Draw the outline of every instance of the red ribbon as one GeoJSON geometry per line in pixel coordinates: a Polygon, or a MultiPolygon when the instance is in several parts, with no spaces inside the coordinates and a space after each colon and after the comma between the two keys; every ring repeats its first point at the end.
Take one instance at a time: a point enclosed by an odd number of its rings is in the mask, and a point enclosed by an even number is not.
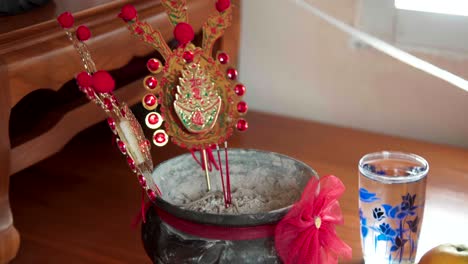
{"type": "Polygon", "coordinates": [[[275,232],[276,224],[271,224],[246,227],[231,227],[201,224],[185,220],[174,216],[155,206],[154,208],[161,219],[166,223],[178,230],[191,235],[209,239],[224,240],[250,240],[271,237],[273,237],[275,232]]]}
{"type": "Polygon", "coordinates": [[[275,246],[278,253],[285,264],[294,264],[298,263],[305,264],[329,264],[338,263],[339,255],[346,259],[350,259],[352,255],[352,249],[338,237],[334,226],[343,224],[344,220],[338,200],[345,191],[345,187],[339,178],[332,175],[328,175],[320,178],[320,180],[314,177],[310,179],[302,194],[301,200],[294,205],[288,213],[278,224],[275,233],[275,246]]]}

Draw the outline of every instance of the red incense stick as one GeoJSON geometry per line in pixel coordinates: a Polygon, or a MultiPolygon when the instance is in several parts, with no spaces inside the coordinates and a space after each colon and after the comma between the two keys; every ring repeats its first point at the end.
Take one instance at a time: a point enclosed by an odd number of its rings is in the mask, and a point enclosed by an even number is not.
{"type": "Polygon", "coordinates": [[[222,166],[220,152],[219,147],[220,146],[216,145],[218,160],[220,173],[222,186],[223,194],[225,205],[226,209],[228,206],[228,199],[226,191],[226,187],[225,187],[223,171],[222,166]]]}

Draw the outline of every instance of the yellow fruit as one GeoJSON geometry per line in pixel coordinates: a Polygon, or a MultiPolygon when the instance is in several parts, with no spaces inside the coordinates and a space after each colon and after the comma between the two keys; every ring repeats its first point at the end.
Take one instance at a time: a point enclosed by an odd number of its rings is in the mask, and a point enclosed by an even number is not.
{"type": "Polygon", "coordinates": [[[419,262],[419,264],[468,264],[468,246],[464,245],[443,244],[436,247],[425,253],[419,262]]]}

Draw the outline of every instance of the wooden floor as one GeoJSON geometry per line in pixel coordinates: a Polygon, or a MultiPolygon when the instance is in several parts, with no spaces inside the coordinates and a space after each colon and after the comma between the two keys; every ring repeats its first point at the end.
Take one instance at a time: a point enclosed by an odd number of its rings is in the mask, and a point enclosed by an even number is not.
{"type": "MultiPolygon", "coordinates": [[[[10,192],[15,224],[21,234],[22,242],[20,251],[14,263],[149,263],[141,244],[139,230],[131,229],[131,222],[140,209],[141,192],[135,176],[130,172],[122,156],[112,143],[112,136],[106,124],[101,123],[77,135],[59,154],[12,176],[10,192]]],[[[423,251],[446,240],[454,242],[466,239],[468,230],[449,227],[463,226],[463,221],[468,215],[466,208],[468,169],[468,150],[404,139],[258,113],[248,113],[249,131],[241,135],[237,134],[230,140],[231,146],[254,148],[279,152],[299,159],[310,165],[322,175],[332,173],[340,177],[348,189],[340,201],[345,219],[345,225],[338,228],[338,233],[353,249],[353,263],[359,263],[362,257],[359,236],[359,219],[357,213],[357,163],[360,157],[366,153],[386,149],[395,149],[407,152],[415,152],[427,158],[432,165],[428,185],[427,216],[423,229],[424,243],[420,243],[423,251]],[[440,214],[444,215],[446,230],[440,230],[440,214]]],[[[185,151],[171,145],[160,149],[154,149],[155,164],[185,151]]]]}

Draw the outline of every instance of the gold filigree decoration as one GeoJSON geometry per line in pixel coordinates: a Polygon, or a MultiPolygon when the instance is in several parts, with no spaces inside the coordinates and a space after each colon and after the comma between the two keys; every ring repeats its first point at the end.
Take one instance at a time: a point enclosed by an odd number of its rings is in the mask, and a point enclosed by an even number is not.
{"type": "Polygon", "coordinates": [[[209,17],[207,21],[203,26],[202,31],[203,29],[203,37],[202,48],[204,51],[205,56],[211,56],[213,47],[217,39],[221,37],[229,26],[231,26],[232,20],[232,8],[230,7],[222,13],[218,13],[209,17]]]}
{"type": "Polygon", "coordinates": [[[182,77],[179,78],[179,84],[177,87],[176,99],[174,101],[174,109],[182,124],[189,132],[198,134],[207,132],[212,129],[217,120],[221,106],[221,99],[214,88],[214,84],[211,80],[210,76],[206,74],[199,64],[192,63],[185,66],[182,72],[182,77]]]}
{"type": "Polygon", "coordinates": [[[137,19],[135,22],[130,22],[128,27],[132,31],[134,35],[138,36],[141,40],[150,45],[159,52],[164,59],[170,56],[172,52],[170,48],[165,41],[162,35],[159,31],[153,29],[151,25],[146,22],[142,22],[137,19]]]}
{"type": "Polygon", "coordinates": [[[181,22],[183,22],[188,23],[187,12],[186,1],[184,0],[161,0],[162,3],[165,8],[168,15],[170,21],[174,26],[181,22]]]}

